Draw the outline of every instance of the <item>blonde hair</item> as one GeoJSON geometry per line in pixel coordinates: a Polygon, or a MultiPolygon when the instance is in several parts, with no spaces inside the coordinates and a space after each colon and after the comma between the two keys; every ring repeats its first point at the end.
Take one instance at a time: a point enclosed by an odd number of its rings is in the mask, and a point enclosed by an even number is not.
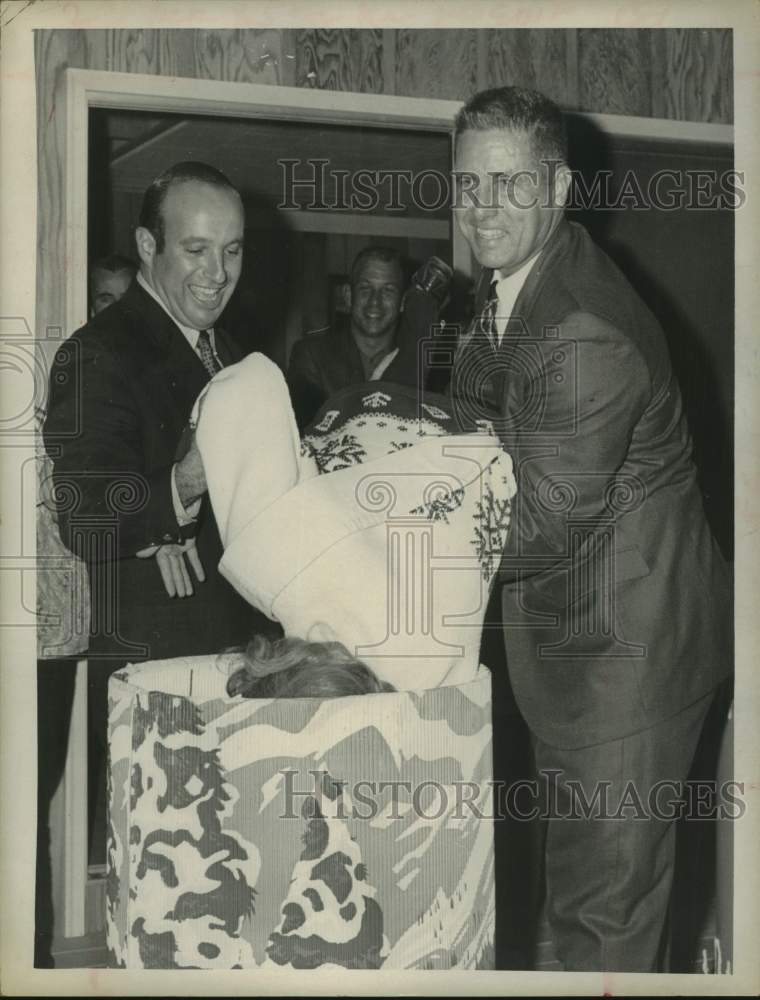
{"type": "Polygon", "coordinates": [[[343,644],[337,641],[323,642],[311,642],[295,637],[285,637],[275,641],[259,634],[252,639],[244,653],[246,663],[231,675],[227,684],[227,693],[231,696],[240,695],[250,698],[331,698],[394,691],[394,686],[380,680],[368,666],[353,656],[343,644]]]}

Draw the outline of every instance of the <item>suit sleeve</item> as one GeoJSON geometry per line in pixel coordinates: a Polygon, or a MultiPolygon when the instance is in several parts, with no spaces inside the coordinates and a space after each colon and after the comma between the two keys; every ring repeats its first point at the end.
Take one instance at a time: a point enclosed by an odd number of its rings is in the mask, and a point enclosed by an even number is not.
{"type": "Polygon", "coordinates": [[[49,406],[44,431],[45,445],[54,457],[54,484],[62,537],[67,547],[88,562],[130,557],[146,546],[181,540],[182,535],[173,509],[171,486],[171,464],[147,472],[143,444],[147,429],[119,358],[100,343],[74,336],[72,343],[76,350],[61,353],[66,356],[51,369],[49,406]]]}
{"type": "Polygon", "coordinates": [[[294,345],[292,350],[286,378],[291,397],[291,401],[299,429],[303,429],[311,420],[326,400],[327,395],[319,369],[309,348],[308,340],[300,340],[294,345]]]}
{"type": "Polygon", "coordinates": [[[648,367],[637,345],[610,322],[589,312],[571,313],[560,326],[559,338],[523,345],[533,353],[522,361],[526,392],[509,400],[509,391],[505,390],[505,444],[515,460],[518,489],[510,545],[501,566],[501,580],[514,580],[521,558],[527,557],[522,576],[532,575],[530,557],[542,557],[542,562],[567,555],[568,517],[594,520],[608,510],[611,487],[628,454],[634,430],[651,397],[651,382],[648,367]]]}

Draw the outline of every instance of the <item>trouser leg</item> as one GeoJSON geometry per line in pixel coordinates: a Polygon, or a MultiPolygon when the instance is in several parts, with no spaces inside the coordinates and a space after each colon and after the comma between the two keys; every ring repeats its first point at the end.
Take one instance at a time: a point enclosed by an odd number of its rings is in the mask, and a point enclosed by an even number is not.
{"type": "Polygon", "coordinates": [[[509,789],[536,779],[530,731],[519,712],[509,680],[501,619],[501,595],[495,588],[486,612],[480,652],[480,662],[486,664],[492,671],[494,798],[495,817],[494,832],[496,902],[495,948],[497,969],[531,969],[534,965],[543,873],[543,836],[545,823],[538,816],[528,819],[511,806],[509,789]]]}
{"type": "Polygon", "coordinates": [[[49,822],[51,802],[62,777],[66,759],[76,668],[76,660],[37,661],[37,735],[38,757],[37,806],[37,852],[35,902],[35,967],[49,968],[53,966],[50,950],[54,930],[52,887],[51,843],[49,822]]]}
{"type": "Polygon", "coordinates": [[[669,719],[643,732],[611,742],[577,750],[561,750],[535,740],[536,764],[548,791],[550,813],[546,847],[547,907],[555,949],[566,970],[657,971],[663,930],[670,897],[675,859],[676,799],[686,780],[713,693],[669,719]],[[658,782],[672,782],[657,793],[658,782]]]}

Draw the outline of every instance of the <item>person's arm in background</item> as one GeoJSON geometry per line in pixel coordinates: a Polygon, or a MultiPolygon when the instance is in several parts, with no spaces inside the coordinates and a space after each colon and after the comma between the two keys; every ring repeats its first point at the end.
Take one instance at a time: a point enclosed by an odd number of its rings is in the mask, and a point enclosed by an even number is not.
{"type": "Polygon", "coordinates": [[[303,429],[308,424],[327,398],[320,371],[310,350],[307,337],[295,343],[292,349],[286,379],[292,403],[299,429],[303,429]]]}
{"type": "Polygon", "coordinates": [[[382,379],[413,387],[426,387],[430,377],[430,366],[425,364],[420,372],[420,350],[423,341],[433,336],[435,327],[439,324],[439,315],[447,294],[452,275],[451,268],[438,258],[433,257],[417,270],[404,297],[404,306],[400,318],[396,341],[398,352],[383,373],[382,379]]]}

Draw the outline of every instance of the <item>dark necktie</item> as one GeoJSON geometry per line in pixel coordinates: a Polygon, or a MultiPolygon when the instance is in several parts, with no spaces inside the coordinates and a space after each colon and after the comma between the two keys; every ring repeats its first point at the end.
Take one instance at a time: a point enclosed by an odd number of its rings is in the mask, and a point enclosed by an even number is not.
{"type": "Polygon", "coordinates": [[[496,289],[497,281],[493,280],[490,285],[489,290],[489,296],[479,316],[475,317],[474,330],[475,333],[488,338],[494,352],[498,347],[498,335],[496,325],[496,313],[498,302],[498,298],[496,289]]]}
{"type": "Polygon", "coordinates": [[[199,334],[197,345],[197,352],[210,378],[214,377],[222,367],[211,345],[210,334],[209,330],[201,330],[199,334]]]}

